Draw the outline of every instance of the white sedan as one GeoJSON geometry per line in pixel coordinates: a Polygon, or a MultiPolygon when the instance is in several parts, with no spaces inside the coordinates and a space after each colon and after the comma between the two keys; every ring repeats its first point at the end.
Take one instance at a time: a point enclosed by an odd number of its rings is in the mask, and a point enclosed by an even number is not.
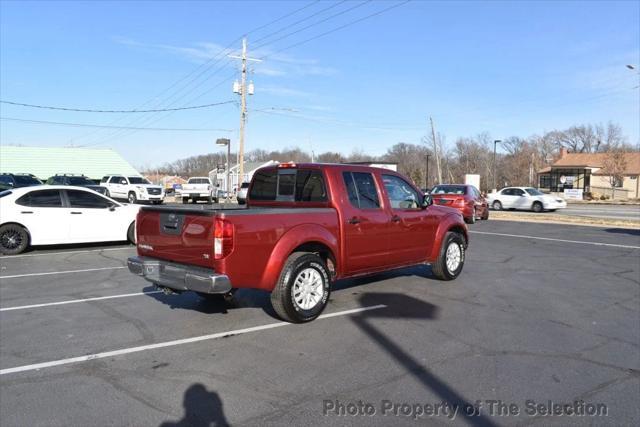
{"type": "Polygon", "coordinates": [[[34,245],[64,244],[135,240],[135,219],[140,206],[121,204],[92,190],[80,187],[56,185],[42,185],[7,190],[0,192],[0,253],[8,255],[17,254],[34,245]]]}
{"type": "Polygon", "coordinates": [[[536,212],[551,211],[566,208],[567,204],[565,200],[559,197],[543,193],[536,189],[531,187],[507,187],[495,193],[490,193],[487,197],[489,206],[495,210],[510,209],[530,210],[536,212]]]}

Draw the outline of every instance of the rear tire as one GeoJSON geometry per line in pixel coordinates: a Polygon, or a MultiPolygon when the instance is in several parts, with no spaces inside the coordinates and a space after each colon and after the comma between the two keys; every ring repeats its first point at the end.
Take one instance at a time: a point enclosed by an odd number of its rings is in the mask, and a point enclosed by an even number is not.
{"type": "Polygon", "coordinates": [[[471,217],[467,218],[465,218],[465,222],[469,224],[475,224],[476,222],[476,216],[477,214],[475,206],[472,211],[472,213],[471,217]]]}
{"type": "Polygon", "coordinates": [[[489,218],[489,208],[490,207],[486,206],[483,214],[481,218],[483,220],[488,220],[489,218]]]}
{"type": "Polygon", "coordinates": [[[189,198],[187,198],[183,197],[182,199],[182,203],[184,204],[188,204],[189,200],[189,198]]]}
{"type": "Polygon", "coordinates": [[[502,205],[500,201],[494,201],[492,205],[492,208],[497,211],[499,211],[503,209],[502,205]]]}
{"type": "Polygon", "coordinates": [[[7,224],[0,227],[0,252],[4,255],[14,255],[24,252],[29,246],[29,235],[26,229],[19,225],[15,224],[7,224]]]}
{"type": "Polygon", "coordinates": [[[532,206],[532,211],[536,213],[539,213],[543,211],[543,206],[541,202],[535,201],[532,206]]]}
{"type": "Polygon", "coordinates": [[[291,255],[286,261],[279,278],[271,294],[272,305],[277,315],[285,321],[296,323],[308,322],[317,318],[325,308],[329,299],[330,291],[330,273],[324,261],[316,254],[304,252],[298,252],[291,255]]]}
{"type": "Polygon", "coordinates": [[[455,279],[461,272],[464,266],[465,254],[465,242],[464,238],[461,234],[453,232],[448,232],[444,237],[438,258],[431,266],[434,276],[439,279],[447,281],[455,279]]]}
{"type": "Polygon", "coordinates": [[[132,222],[128,228],[127,235],[127,239],[130,243],[135,245],[136,244],[135,227],[135,222],[136,221],[132,222]]]}

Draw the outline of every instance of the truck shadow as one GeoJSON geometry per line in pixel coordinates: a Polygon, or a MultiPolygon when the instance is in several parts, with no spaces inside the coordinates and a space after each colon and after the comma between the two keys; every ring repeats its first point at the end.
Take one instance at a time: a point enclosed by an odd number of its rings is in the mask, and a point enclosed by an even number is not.
{"type": "Polygon", "coordinates": [[[457,408],[457,415],[464,419],[471,425],[475,426],[492,427],[497,425],[485,415],[481,413],[480,409],[475,407],[473,402],[468,400],[408,353],[398,344],[374,326],[375,319],[421,319],[432,320],[436,319],[439,313],[439,308],[432,304],[403,294],[393,293],[365,293],[359,297],[359,302],[364,308],[380,304],[385,304],[386,308],[361,312],[351,318],[361,331],[368,336],[397,363],[413,376],[427,391],[437,395],[440,400],[447,403],[451,408],[457,408]]]}
{"type": "Polygon", "coordinates": [[[224,414],[222,401],[219,396],[215,391],[208,391],[203,384],[197,383],[192,385],[185,391],[183,400],[184,414],[183,418],[175,422],[169,421],[163,422],[159,427],[214,427],[230,426],[224,414]]]}
{"type": "MultiPolygon", "coordinates": [[[[246,308],[260,308],[267,314],[275,319],[280,320],[271,305],[269,292],[253,289],[238,289],[232,301],[227,303],[221,298],[204,299],[193,292],[185,292],[181,294],[167,295],[160,293],[149,293],[148,296],[168,306],[172,309],[178,309],[191,310],[207,314],[213,314],[217,313],[226,314],[231,310],[246,308]]],[[[341,292],[351,288],[399,277],[415,276],[433,280],[429,266],[419,265],[379,273],[372,275],[336,281],[332,287],[332,292],[341,292]]],[[[152,292],[157,289],[152,286],[144,287],[142,292],[152,292]]]]}

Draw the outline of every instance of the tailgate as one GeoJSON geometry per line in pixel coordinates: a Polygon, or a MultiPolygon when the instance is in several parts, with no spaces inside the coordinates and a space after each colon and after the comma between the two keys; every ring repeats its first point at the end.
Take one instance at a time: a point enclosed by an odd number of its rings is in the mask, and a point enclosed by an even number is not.
{"type": "Polygon", "coordinates": [[[216,211],[208,210],[166,209],[153,209],[141,208],[136,221],[138,255],[147,256],[175,262],[212,268],[213,264],[214,230],[214,222],[216,211]]]}

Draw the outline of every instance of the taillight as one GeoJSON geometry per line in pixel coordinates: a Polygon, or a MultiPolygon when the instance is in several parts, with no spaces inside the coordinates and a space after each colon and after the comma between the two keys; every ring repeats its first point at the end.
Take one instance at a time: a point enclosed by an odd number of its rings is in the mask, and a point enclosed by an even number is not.
{"type": "Polygon", "coordinates": [[[455,201],[454,199],[453,205],[459,207],[464,207],[465,203],[465,200],[463,199],[456,199],[455,201]]]}
{"type": "Polygon", "coordinates": [[[233,249],[233,237],[234,229],[233,224],[220,218],[215,218],[214,229],[214,259],[221,259],[229,255],[233,249]]]}

